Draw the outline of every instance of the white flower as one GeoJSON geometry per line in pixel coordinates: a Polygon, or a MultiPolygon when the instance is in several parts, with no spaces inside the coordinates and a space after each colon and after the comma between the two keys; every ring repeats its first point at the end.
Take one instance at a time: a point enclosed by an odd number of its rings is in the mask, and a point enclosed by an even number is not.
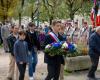
{"type": "Polygon", "coordinates": [[[51,45],[49,44],[47,45],[46,45],[45,49],[47,49],[51,47],[51,45]]]}
{"type": "Polygon", "coordinates": [[[77,49],[77,45],[75,44],[73,44],[75,48],[76,49],[77,49]]]}
{"type": "Polygon", "coordinates": [[[62,45],[63,50],[64,48],[68,48],[68,45],[65,41],[62,45]]]}

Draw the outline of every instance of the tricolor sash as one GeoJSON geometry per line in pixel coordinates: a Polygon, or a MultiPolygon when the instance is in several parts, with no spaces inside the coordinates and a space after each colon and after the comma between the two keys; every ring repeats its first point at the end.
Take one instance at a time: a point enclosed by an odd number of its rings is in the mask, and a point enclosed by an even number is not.
{"type": "Polygon", "coordinates": [[[52,32],[49,32],[49,34],[51,37],[55,42],[60,42],[60,41],[56,35],[52,32]]]}

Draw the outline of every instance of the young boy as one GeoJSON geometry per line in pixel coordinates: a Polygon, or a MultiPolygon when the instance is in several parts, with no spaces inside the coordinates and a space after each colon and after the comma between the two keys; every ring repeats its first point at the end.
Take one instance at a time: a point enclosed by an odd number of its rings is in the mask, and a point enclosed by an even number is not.
{"type": "Polygon", "coordinates": [[[24,80],[24,78],[27,62],[28,64],[28,47],[27,42],[24,41],[26,35],[24,31],[19,31],[19,39],[15,42],[14,47],[14,52],[16,61],[19,71],[20,75],[19,76],[19,80],[24,80]]]}

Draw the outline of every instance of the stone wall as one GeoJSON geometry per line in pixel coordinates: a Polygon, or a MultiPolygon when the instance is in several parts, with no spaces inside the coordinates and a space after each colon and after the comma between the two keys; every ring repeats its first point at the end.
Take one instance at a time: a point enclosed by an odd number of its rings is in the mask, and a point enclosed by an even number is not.
{"type": "Polygon", "coordinates": [[[78,56],[76,57],[66,57],[65,62],[65,69],[68,71],[73,71],[80,70],[89,69],[91,66],[91,61],[89,56],[78,56]]]}

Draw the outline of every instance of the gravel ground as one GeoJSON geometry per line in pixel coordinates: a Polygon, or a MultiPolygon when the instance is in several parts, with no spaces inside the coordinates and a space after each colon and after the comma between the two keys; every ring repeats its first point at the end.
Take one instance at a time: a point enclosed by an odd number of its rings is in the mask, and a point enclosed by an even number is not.
{"type": "MultiPolygon", "coordinates": [[[[0,80],[8,80],[6,78],[7,76],[9,64],[9,53],[4,53],[3,49],[0,49],[0,80]]],[[[38,56],[38,63],[35,76],[37,78],[34,80],[44,80],[45,77],[47,73],[46,68],[46,63],[45,65],[43,61],[44,57],[42,51],[38,56]]],[[[64,76],[66,78],[63,80],[86,80],[86,76],[88,71],[81,71],[77,72],[74,72],[64,76]]],[[[97,73],[97,77],[100,78],[100,63],[98,69],[97,73]]],[[[28,70],[27,68],[25,80],[28,80],[28,70]]]]}

